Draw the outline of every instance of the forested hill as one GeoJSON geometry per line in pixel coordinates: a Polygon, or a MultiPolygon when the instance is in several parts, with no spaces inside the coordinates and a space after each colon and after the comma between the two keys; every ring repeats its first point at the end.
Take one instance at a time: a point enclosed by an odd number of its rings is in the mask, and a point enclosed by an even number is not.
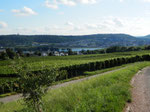
{"type": "Polygon", "coordinates": [[[29,45],[29,46],[34,44],[35,43],[40,45],[41,44],[47,44],[51,46],[58,47],[107,47],[115,45],[127,46],[131,46],[144,45],[150,44],[150,39],[138,38],[135,37],[130,35],[124,34],[93,34],[95,35],[90,35],[74,36],[70,36],[52,35],[0,35],[0,46],[7,47],[11,47],[21,45],[29,45]]]}

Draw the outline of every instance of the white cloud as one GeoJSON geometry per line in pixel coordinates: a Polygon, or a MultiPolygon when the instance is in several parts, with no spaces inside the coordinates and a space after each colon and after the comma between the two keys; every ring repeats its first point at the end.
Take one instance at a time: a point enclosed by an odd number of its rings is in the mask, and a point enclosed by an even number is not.
{"type": "Polygon", "coordinates": [[[75,25],[71,22],[69,21],[65,24],[69,26],[73,26],[75,25]]]}
{"type": "Polygon", "coordinates": [[[108,17],[101,17],[96,19],[92,21],[84,20],[86,21],[71,21],[65,22],[61,24],[47,24],[46,26],[23,28],[25,27],[13,28],[10,30],[8,27],[7,29],[7,24],[3,22],[0,22],[0,33],[3,34],[10,34],[14,33],[25,34],[47,34],[66,35],[84,35],[88,34],[107,33],[125,33],[133,35],[145,35],[149,33],[150,25],[150,23],[149,18],[139,17],[116,17],[110,16],[108,17]]]}
{"type": "Polygon", "coordinates": [[[30,8],[29,8],[25,6],[24,8],[20,10],[16,9],[13,9],[12,12],[16,14],[18,16],[24,16],[37,15],[37,13],[30,8]]]}
{"type": "Polygon", "coordinates": [[[98,3],[96,2],[100,0],[46,0],[45,2],[45,6],[49,8],[56,9],[58,9],[60,5],[70,6],[74,6],[78,4],[93,4],[98,3]]]}
{"type": "Polygon", "coordinates": [[[150,0],[141,0],[145,2],[150,2],[150,0]]]}
{"type": "Polygon", "coordinates": [[[85,4],[93,4],[97,2],[99,0],[79,0],[80,3],[85,4]]]}
{"type": "Polygon", "coordinates": [[[149,18],[144,18],[134,17],[130,18],[132,17],[105,17],[103,18],[100,19],[99,27],[97,27],[101,30],[98,30],[102,33],[125,33],[133,35],[142,35],[146,34],[145,35],[149,33],[148,29],[150,29],[150,23],[149,18]]]}
{"type": "Polygon", "coordinates": [[[72,35],[80,35],[98,33],[125,33],[133,35],[145,35],[149,33],[148,29],[150,29],[150,22],[148,18],[147,19],[143,18],[136,18],[118,17],[101,17],[100,19],[92,22],[84,23],[84,22],[77,24],[72,25],[74,26],[66,27],[62,27],[61,33],[63,34],[72,35]]]}
{"type": "Polygon", "coordinates": [[[58,9],[58,5],[56,1],[56,0],[53,1],[52,3],[48,0],[46,0],[45,3],[45,5],[47,8],[58,9]]]}
{"type": "Polygon", "coordinates": [[[0,29],[5,28],[8,26],[7,23],[0,21],[0,29]]]}
{"type": "Polygon", "coordinates": [[[76,2],[72,0],[59,0],[58,2],[61,4],[69,6],[75,6],[76,4],[76,2]]]}
{"type": "Polygon", "coordinates": [[[85,24],[85,27],[89,29],[97,29],[98,28],[98,24],[91,24],[87,23],[89,24],[85,24]]]}
{"type": "Polygon", "coordinates": [[[75,26],[74,29],[75,30],[81,31],[83,28],[80,26],[75,26]]]}
{"type": "Polygon", "coordinates": [[[74,6],[77,5],[75,4],[77,3],[72,0],[53,0],[49,1],[51,0],[47,0],[45,1],[45,5],[47,8],[58,9],[59,7],[59,5],[74,6]]]}
{"type": "Polygon", "coordinates": [[[120,2],[124,2],[124,0],[119,0],[120,2]]]}
{"type": "Polygon", "coordinates": [[[115,25],[119,27],[123,27],[124,26],[122,21],[120,21],[122,20],[118,18],[114,18],[113,21],[115,25]]]}

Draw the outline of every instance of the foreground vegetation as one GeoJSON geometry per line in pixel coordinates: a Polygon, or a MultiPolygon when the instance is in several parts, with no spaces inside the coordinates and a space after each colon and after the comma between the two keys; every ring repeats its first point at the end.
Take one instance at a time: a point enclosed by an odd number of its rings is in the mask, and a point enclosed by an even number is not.
{"type": "MultiPolygon", "coordinates": [[[[130,84],[129,84],[131,79],[138,71],[147,66],[150,66],[150,62],[138,62],[128,66],[128,67],[102,76],[98,76],[82,82],[74,84],[68,85],[68,86],[50,90],[44,98],[44,106],[45,112],[121,112],[125,106],[126,102],[130,102],[131,100],[130,88],[131,88],[130,84]]],[[[20,101],[12,102],[5,104],[1,104],[0,107],[0,111],[3,112],[11,112],[15,111],[20,112],[32,112],[32,110],[20,104],[24,102],[21,100],[20,101]]]]}

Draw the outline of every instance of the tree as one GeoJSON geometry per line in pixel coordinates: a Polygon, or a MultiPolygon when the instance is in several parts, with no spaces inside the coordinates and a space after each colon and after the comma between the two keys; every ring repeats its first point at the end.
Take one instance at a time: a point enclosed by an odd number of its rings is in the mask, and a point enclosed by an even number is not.
{"type": "Polygon", "coordinates": [[[73,55],[73,53],[72,49],[68,49],[70,48],[66,49],[68,50],[68,55],[73,55]]]}
{"type": "Polygon", "coordinates": [[[133,46],[130,47],[126,50],[131,51],[135,51],[136,48],[133,46]]]}
{"type": "Polygon", "coordinates": [[[24,56],[23,52],[20,48],[17,52],[18,55],[22,57],[24,57],[24,56]]]}
{"type": "Polygon", "coordinates": [[[53,53],[51,52],[47,55],[52,56],[53,56],[53,53]]]}
{"type": "Polygon", "coordinates": [[[91,54],[90,50],[87,50],[87,54],[91,54]]]}
{"type": "Polygon", "coordinates": [[[106,49],[107,54],[108,53],[117,52],[121,51],[120,48],[120,46],[112,46],[106,49]]]}
{"type": "Polygon", "coordinates": [[[26,56],[29,57],[31,56],[30,53],[27,53],[26,56]]]}
{"type": "Polygon", "coordinates": [[[150,45],[146,46],[145,45],[145,50],[150,50],[150,45]]]}
{"type": "Polygon", "coordinates": [[[41,71],[37,72],[31,72],[31,67],[26,63],[22,61],[21,60],[17,66],[16,67],[16,63],[13,67],[15,71],[19,76],[18,80],[19,84],[19,90],[22,94],[24,100],[27,106],[28,107],[32,109],[36,112],[43,112],[43,109],[42,104],[43,106],[42,99],[43,95],[46,93],[47,89],[47,87],[51,85],[55,80],[58,75],[57,75],[58,73],[56,69],[57,68],[49,69],[51,70],[45,69],[44,68],[46,67],[43,67],[41,71]]]}
{"type": "Polygon", "coordinates": [[[127,47],[121,47],[121,52],[123,52],[127,51],[127,47]]]}
{"type": "Polygon", "coordinates": [[[7,47],[6,52],[7,54],[10,59],[14,59],[16,57],[16,53],[15,52],[14,53],[12,49],[8,48],[7,47]]]}
{"type": "Polygon", "coordinates": [[[0,59],[3,60],[9,59],[8,55],[4,52],[3,51],[0,55],[0,59]]]}
{"type": "Polygon", "coordinates": [[[80,52],[83,54],[86,54],[86,52],[83,48],[80,52]]]}
{"type": "Polygon", "coordinates": [[[37,51],[33,54],[40,56],[42,55],[40,51],[37,51]]]}

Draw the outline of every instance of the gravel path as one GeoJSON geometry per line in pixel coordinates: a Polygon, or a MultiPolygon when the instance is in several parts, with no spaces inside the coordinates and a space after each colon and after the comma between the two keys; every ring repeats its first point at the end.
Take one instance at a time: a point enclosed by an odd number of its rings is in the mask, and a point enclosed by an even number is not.
{"type": "Polygon", "coordinates": [[[125,108],[125,112],[150,112],[150,67],[146,67],[148,68],[144,68],[141,72],[140,70],[134,77],[131,82],[132,88],[133,86],[132,91],[132,102],[128,104],[127,105],[126,110],[125,108]]]}
{"type": "MultiPolygon", "coordinates": [[[[90,78],[96,77],[101,75],[105,75],[105,74],[113,72],[126,68],[127,67],[124,67],[122,68],[110,71],[100,74],[91,76],[76,80],[74,80],[60,84],[49,87],[48,89],[53,89],[66,86],[70,84],[77,83],[82,81],[92,79],[90,78]]],[[[16,94],[18,95],[12,95],[7,97],[1,98],[0,97],[0,102],[7,103],[13,101],[17,101],[15,100],[21,99],[21,94],[16,94]]]]}

